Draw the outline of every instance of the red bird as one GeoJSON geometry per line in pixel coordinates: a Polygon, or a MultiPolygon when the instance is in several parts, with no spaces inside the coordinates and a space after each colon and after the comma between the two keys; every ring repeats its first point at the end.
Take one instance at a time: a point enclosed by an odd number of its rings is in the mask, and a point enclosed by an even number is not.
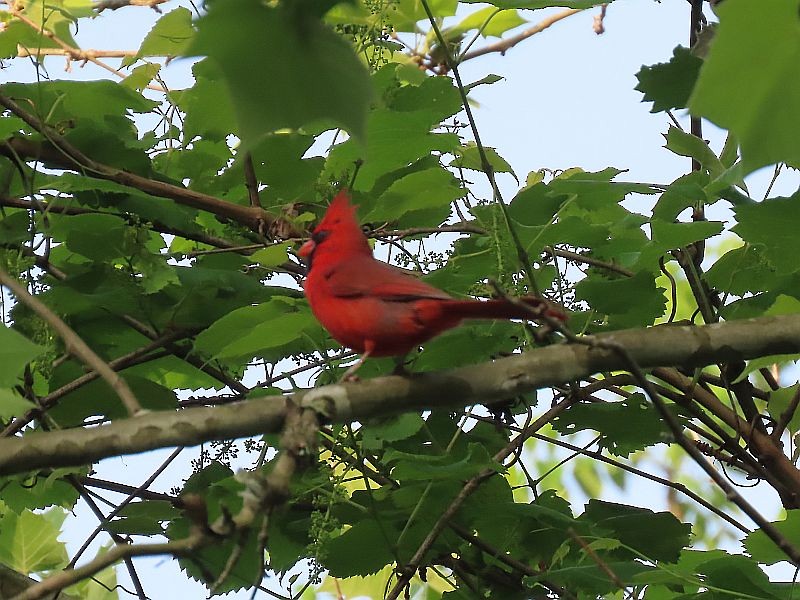
{"type": "MultiPolygon", "coordinates": [[[[531,311],[504,299],[483,301],[455,299],[398,268],[375,259],[366,237],[360,227],[346,189],[337,194],[309,239],[298,252],[307,262],[308,272],[304,285],[305,294],[315,316],[339,343],[361,354],[361,358],[346,374],[351,375],[366,358],[403,355],[435,336],[458,325],[465,319],[501,319],[530,318],[531,311]]],[[[544,311],[562,320],[565,316],[541,299],[527,297],[523,300],[534,309],[544,311]]]]}

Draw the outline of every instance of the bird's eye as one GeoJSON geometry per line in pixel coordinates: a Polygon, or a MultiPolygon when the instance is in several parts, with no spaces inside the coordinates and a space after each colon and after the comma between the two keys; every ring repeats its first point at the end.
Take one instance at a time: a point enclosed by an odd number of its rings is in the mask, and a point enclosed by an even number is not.
{"type": "Polygon", "coordinates": [[[316,245],[322,242],[329,236],[330,232],[329,230],[320,230],[314,232],[311,237],[311,239],[316,245]]]}

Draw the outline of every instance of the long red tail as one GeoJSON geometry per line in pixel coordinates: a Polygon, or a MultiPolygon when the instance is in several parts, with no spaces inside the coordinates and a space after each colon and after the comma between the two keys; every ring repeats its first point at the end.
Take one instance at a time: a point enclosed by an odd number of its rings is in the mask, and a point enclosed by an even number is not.
{"type": "Polygon", "coordinates": [[[513,302],[503,299],[495,299],[486,301],[466,300],[448,300],[442,302],[448,313],[457,315],[464,319],[529,319],[538,314],[544,314],[562,321],[566,321],[566,315],[553,304],[540,298],[526,296],[518,299],[530,307],[529,309],[513,302]]]}

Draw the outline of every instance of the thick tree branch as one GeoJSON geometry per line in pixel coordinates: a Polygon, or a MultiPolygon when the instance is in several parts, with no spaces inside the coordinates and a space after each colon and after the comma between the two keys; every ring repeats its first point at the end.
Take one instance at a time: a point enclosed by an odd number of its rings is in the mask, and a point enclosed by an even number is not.
{"type": "MultiPolygon", "coordinates": [[[[260,222],[270,227],[276,221],[276,217],[262,209],[231,203],[200,192],[145,177],[95,161],[87,156],[59,134],[8,96],[0,93],[0,104],[22,119],[30,126],[46,138],[49,142],[41,142],[21,137],[13,137],[0,142],[0,153],[14,160],[25,159],[41,160],[54,168],[73,170],[91,177],[112,181],[140,190],[157,197],[170,199],[179,204],[206,211],[249,227],[257,232],[260,222]]],[[[290,237],[296,237],[301,232],[291,232],[290,237]]]]}
{"type": "MultiPolygon", "coordinates": [[[[605,348],[562,344],[538,349],[492,362],[442,372],[417,374],[410,377],[390,376],[361,382],[332,385],[296,393],[291,399],[300,406],[314,408],[326,414],[331,422],[347,422],[406,411],[452,407],[502,401],[538,388],[573,381],[595,373],[627,369],[626,362],[615,352],[605,348]]],[[[19,473],[41,468],[87,464],[106,457],[136,453],[163,447],[195,445],[205,441],[243,437],[279,431],[284,421],[286,397],[268,397],[220,406],[195,408],[174,412],[159,412],[92,428],[67,430],[17,438],[0,440],[0,475],[19,473]]],[[[615,332],[596,336],[599,341],[607,340],[626,349],[643,369],[671,364],[694,368],[732,360],[744,360],[776,354],[800,353],[800,315],[786,315],[700,326],[664,326],[615,332]]]]}

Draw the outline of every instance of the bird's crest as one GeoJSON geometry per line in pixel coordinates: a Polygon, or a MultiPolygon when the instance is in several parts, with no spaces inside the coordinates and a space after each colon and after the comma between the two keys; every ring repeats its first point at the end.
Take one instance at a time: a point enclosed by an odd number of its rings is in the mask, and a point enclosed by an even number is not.
{"type": "Polygon", "coordinates": [[[342,229],[344,227],[354,227],[360,231],[360,227],[356,215],[356,207],[350,203],[350,195],[348,189],[342,189],[331,202],[323,218],[317,226],[316,230],[342,229]]]}

